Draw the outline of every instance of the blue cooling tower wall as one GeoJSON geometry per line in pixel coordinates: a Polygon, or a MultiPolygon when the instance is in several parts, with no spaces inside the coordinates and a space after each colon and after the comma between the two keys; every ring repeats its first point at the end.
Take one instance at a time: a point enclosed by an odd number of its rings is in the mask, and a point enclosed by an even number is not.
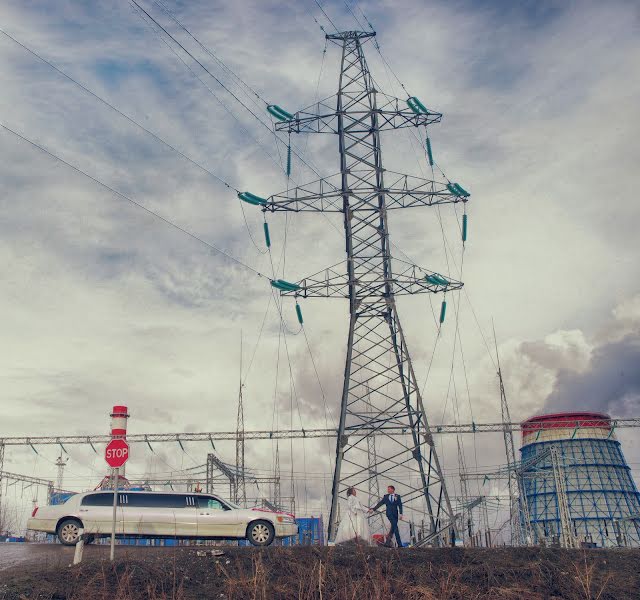
{"type": "MultiPolygon", "coordinates": [[[[594,543],[599,547],[640,546],[640,502],[639,495],[619,443],[616,439],[608,416],[596,413],[564,413],[557,415],[546,415],[530,419],[523,423],[522,463],[526,464],[552,446],[556,447],[562,467],[572,528],[578,542],[594,543]]],[[[547,456],[525,471],[523,478],[524,491],[528,506],[534,543],[553,543],[559,540],[560,521],[556,489],[551,457],[547,456]]]]}

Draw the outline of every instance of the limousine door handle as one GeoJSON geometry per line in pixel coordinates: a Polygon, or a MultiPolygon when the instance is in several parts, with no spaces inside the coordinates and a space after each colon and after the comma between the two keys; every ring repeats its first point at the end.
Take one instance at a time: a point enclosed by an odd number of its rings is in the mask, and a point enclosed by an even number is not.
{"type": "Polygon", "coordinates": [[[199,513],[200,515],[204,515],[208,516],[211,514],[209,513],[199,513]]]}

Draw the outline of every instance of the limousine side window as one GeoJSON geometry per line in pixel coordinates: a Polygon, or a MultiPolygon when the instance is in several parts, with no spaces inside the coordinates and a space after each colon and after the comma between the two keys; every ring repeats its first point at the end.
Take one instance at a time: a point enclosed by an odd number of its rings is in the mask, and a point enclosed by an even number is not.
{"type": "MultiPolygon", "coordinates": [[[[195,506],[193,496],[182,494],[161,494],[125,493],[119,493],[118,504],[123,507],[173,508],[186,508],[195,506]]],[[[82,500],[82,506],[112,506],[113,502],[113,492],[103,492],[85,496],[82,500]]]]}
{"type": "Polygon", "coordinates": [[[217,499],[212,497],[198,496],[197,499],[199,509],[219,510],[221,511],[228,510],[227,506],[217,499]]]}
{"type": "Polygon", "coordinates": [[[134,493],[128,493],[126,506],[131,507],[164,508],[184,508],[193,507],[195,504],[187,502],[187,495],[183,494],[156,494],[134,493]]]}
{"type": "Polygon", "coordinates": [[[85,496],[82,500],[81,505],[84,506],[111,506],[113,503],[113,492],[109,493],[98,493],[85,496]]]}

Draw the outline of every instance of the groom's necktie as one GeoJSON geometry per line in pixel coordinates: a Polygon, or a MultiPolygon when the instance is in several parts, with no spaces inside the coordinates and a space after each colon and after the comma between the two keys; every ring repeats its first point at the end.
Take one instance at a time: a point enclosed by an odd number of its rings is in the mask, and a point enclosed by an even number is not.
{"type": "Polygon", "coordinates": [[[388,497],[390,498],[390,502],[395,502],[395,496],[396,495],[392,494],[388,497]]]}

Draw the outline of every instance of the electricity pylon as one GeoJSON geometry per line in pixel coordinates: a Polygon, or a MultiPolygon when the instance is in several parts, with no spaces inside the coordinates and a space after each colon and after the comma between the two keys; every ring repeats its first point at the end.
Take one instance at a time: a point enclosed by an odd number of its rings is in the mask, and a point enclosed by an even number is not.
{"type": "Polygon", "coordinates": [[[386,95],[376,88],[365,59],[363,45],[376,34],[372,32],[349,31],[325,36],[342,49],[338,94],[291,115],[287,113],[276,125],[277,130],[292,133],[332,133],[338,136],[340,164],[340,173],[270,196],[263,205],[263,211],[284,211],[337,212],[343,215],[347,256],[346,265],[335,265],[296,284],[293,289],[281,291],[282,295],[309,297],[345,297],[349,299],[350,317],[329,525],[329,539],[335,538],[339,498],[345,498],[347,487],[354,486],[366,495],[371,472],[397,488],[410,515],[427,518],[432,533],[454,526],[454,516],[445,485],[443,473],[424,409],[423,402],[396,309],[395,296],[399,294],[434,293],[461,289],[462,283],[432,276],[437,274],[402,261],[392,260],[388,227],[388,210],[466,201],[468,196],[455,191],[455,184],[433,181],[389,171],[383,168],[380,131],[423,126],[440,121],[442,115],[386,95]],[[374,434],[379,438],[375,465],[370,465],[367,439],[374,434]],[[407,432],[405,436],[384,435],[386,430],[400,426],[407,432]]]}
{"type": "Polygon", "coordinates": [[[513,433],[507,424],[511,422],[509,407],[502,376],[496,337],[494,328],[493,332],[496,352],[497,368],[501,405],[501,417],[504,424],[503,433],[508,470],[508,490],[510,503],[511,546],[528,545],[532,541],[531,525],[526,508],[526,499],[521,481],[521,475],[518,470],[518,462],[516,458],[513,433]]]}
{"type": "Polygon", "coordinates": [[[246,507],[247,498],[246,493],[245,464],[245,436],[244,413],[243,401],[242,360],[242,336],[241,334],[240,349],[240,371],[237,414],[236,441],[236,468],[237,474],[235,479],[234,494],[233,501],[243,507],[246,507]]]}
{"type": "Polygon", "coordinates": [[[59,455],[55,464],[57,468],[57,476],[56,485],[58,490],[62,490],[64,469],[69,459],[68,458],[64,459],[59,455]]]}

